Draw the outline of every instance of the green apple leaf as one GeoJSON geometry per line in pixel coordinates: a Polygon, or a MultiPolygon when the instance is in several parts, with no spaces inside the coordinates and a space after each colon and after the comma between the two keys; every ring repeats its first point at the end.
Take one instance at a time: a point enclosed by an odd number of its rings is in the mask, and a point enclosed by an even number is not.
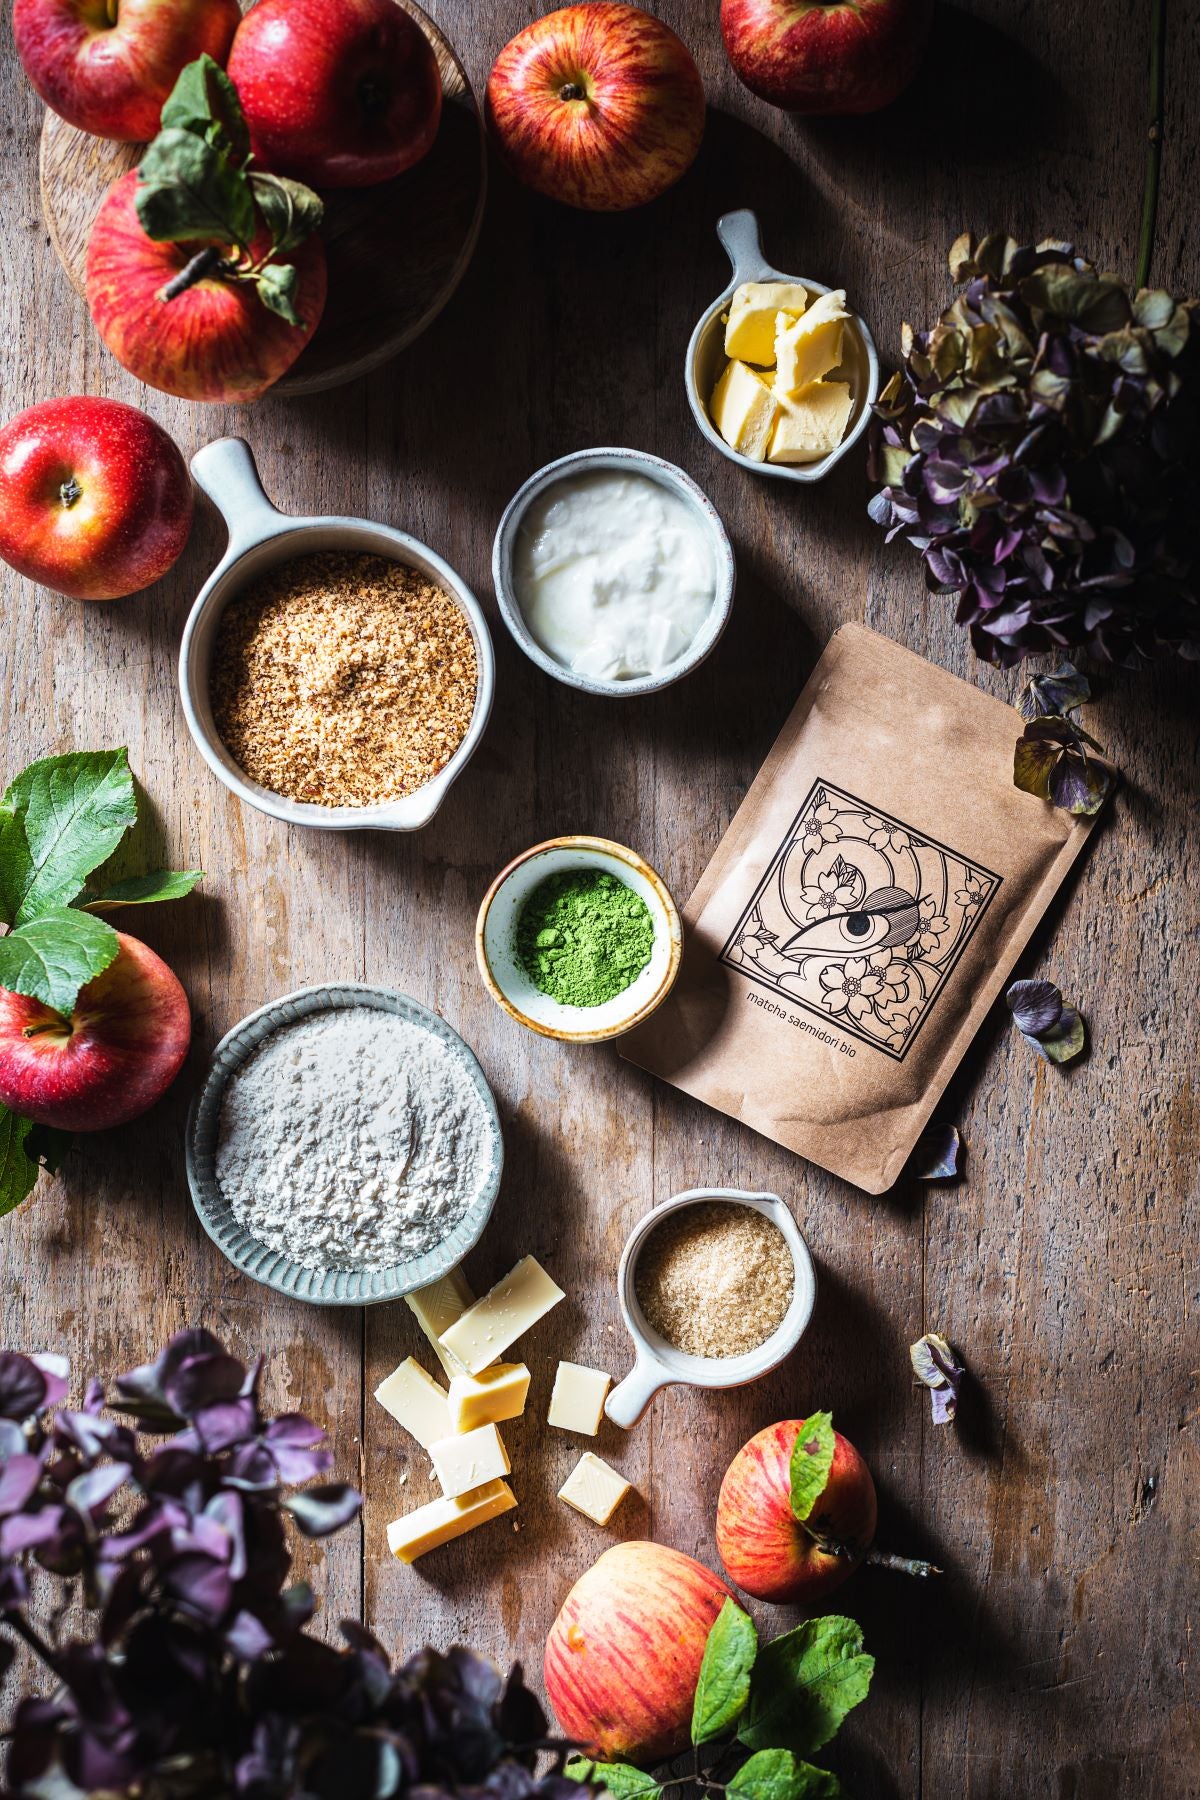
{"type": "Polygon", "coordinates": [[[0,1105],[0,1217],[12,1212],[31,1192],[38,1179],[38,1164],[27,1151],[28,1137],[34,1128],[32,1121],[19,1117],[0,1105]]]}
{"type": "Polygon", "coordinates": [[[732,1776],[725,1788],[730,1800],[846,1800],[845,1790],[833,1774],[801,1761],[788,1750],[768,1749],[756,1753],[732,1776]]]}
{"type": "Polygon", "coordinates": [[[256,285],[259,298],[267,308],[294,326],[303,326],[305,322],[296,309],[295,300],[299,282],[299,271],[292,263],[268,263],[256,275],[256,285]]]}
{"type": "Polygon", "coordinates": [[[45,911],[65,907],[81,893],[88,876],[109,858],[137,817],[137,798],[125,748],[45,758],[32,764],[11,783],[0,802],[0,920],[20,927],[45,911]]]}
{"type": "Polygon", "coordinates": [[[695,1693],[691,1727],[692,1745],[707,1743],[732,1729],[745,1708],[749,1695],[751,1674],[757,1653],[757,1634],[752,1619],[731,1599],[727,1599],[708,1635],[695,1693]]]}
{"type": "Polygon", "coordinates": [[[803,1758],[820,1748],[835,1735],[846,1715],[867,1696],[874,1669],[874,1658],[864,1653],[862,1632],[855,1622],[843,1616],[831,1615],[809,1620],[761,1648],[752,1676],[749,1701],[738,1732],[739,1740],[752,1750],[784,1748],[803,1758]]]}
{"type": "Polygon", "coordinates": [[[203,876],[203,870],[178,871],[159,870],[142,876],[131,877],[115,882],[98,894],[81,903],[81,910],[97,912],[138,904],[146,904],[178,899],[190,894],[203,876]]]}
{"type": "Polygon", "coordinates": [[[207,141],[216,149],[244,160],[250,153],[250,137],[236,87],[228,75],[212,57],[206,53],[183,68],[161,112],[161,128],[183,130],[207,141]]]}
{"type": "Polygon", "coordinates": [[[140,222],[151,240],[178,243],[215,240],[223,244],[246,247],[254,240],[256,225],[252,190],[243,173],[215,145],[183,128],[162,130],[147,149],[140,164],[135,203],[140,222]]]}
{"type": "Polygon", "coordinates": [[[604,1789],[616,1800],[658,1800],[664,1790],[652,1776],[628,1764],[600,1762],[580,1757],[572,1757],[565,1765],[563,1772],[568,1779],[604,1789]]]}
{"type": "Polygon", "coordinates": [[[294,249],[322,224],[325,204],[312,189],[293,179],[253,169],[249,177],[255,202],[271,235],[275,254],[283,254],[294,249]]]}
{"type": "Polygon", "coordinates": [[[120,943],[115,929],[101,919],[76,909],[63,908],[47,911],[0,939],[0,987],[36,999],[60,1014],[70,1015],[81,988],[115,961],[120,943]]]}
{"type": "Polygon", "coordinates": [[[828,1483],[834,1457],[836,1441],[830,1412],[821,1412],[808,1417],[793,1447],[790,1464],[792,1514],[801,1522],[807,1520],[828,1483]]]}

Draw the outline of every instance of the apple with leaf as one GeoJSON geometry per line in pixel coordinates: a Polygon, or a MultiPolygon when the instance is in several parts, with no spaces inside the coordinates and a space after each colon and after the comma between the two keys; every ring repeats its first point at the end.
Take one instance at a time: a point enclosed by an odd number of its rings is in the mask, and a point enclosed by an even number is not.
{"type": "Polygon", "coordinates": [[[105,1129],[127,1122],[152,1106],[180,1072],[190,1044],[190,1013],[183,987],[164,961],[141,941],[117,929],[103,915],[138,905],[182,898],[202,879],[200,870],[162,871],[110,880],[104,871],[138,817],[137,795],[125,748],[53,756],[34,763],[12,782],[0,800],[0,920],[8,928],[0,940],[0,1215],[9,1212],[31,1192],[41,1167],[56,1168],[72,1133],[105,1129]]]}

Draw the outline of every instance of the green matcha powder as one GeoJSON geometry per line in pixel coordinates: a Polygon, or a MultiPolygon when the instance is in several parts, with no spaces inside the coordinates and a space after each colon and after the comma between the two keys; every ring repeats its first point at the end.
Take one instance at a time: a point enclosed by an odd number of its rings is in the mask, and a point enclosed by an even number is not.
{"type": "Polygon", "coordinates": [[[650,960],[655,938],[653,919],[644,901],[619,879],[603,871],[582,869],[550,875],[531,892],[518,917],[515,944],[519,961],[536,987],[563,1005],[599,1007],[628,988],[650,960]]]}

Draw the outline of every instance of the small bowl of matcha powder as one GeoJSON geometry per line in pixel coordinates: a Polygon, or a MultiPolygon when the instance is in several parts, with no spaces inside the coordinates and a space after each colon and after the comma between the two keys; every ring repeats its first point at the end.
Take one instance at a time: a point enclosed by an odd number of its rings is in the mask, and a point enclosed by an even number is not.
{"type": "Polygon", "coordinates": [[[485,981],[497,1002],[521,1023],[539,1033],[569,1041],[595,1042],[619,1035],[644,1020],[667,995],[679,969],[683,931],[675,902],[657,873],[633,851],[608,840],[581,836],[557,839],[536,846],[508,866],[494,882],[481,908],[476,933],[477,959],[485,981]]]}

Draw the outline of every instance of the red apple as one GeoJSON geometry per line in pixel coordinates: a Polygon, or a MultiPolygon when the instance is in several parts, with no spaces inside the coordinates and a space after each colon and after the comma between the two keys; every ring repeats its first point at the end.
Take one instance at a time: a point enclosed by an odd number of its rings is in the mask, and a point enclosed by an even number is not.
{"type": "Polygon", "coordinates": [[[102,1130],[128,1122],[152,1106],[176,1077],[186,1057],[190,1040],[190,1013],[183,987],[168,966],[144,942],[118,933],[120,946],[115,962],[81,990],[70,1019],[34,1000],[0,988],[0,1101],[14,1113],[44,1125],[71,1132],[102,1130]]]}
{"type": "Polygon", "coordinates": [[[707,1636],[729,1593],[718,1577],[687,1555],[656,1543],[638,1541],[615,1544],[573,1586],[552,1628],[546,1645],[544,1673],[547,1696],[565,1734],[606,1758],[658,1761],[679,1753],[687,1745],[695,1691],[707,1636]]]}
{"type": "Polygon", "coordinates": [[[101,137],[134,142],[148,141],[158,132],[161,109],[183,67],[205,52],[223,64],[241,16],[237,0],[14,0],[13,31],[18,55],[34,88],[47,106],[79,129],[101,137]]]}
{"type": "Polygon", "coordinates": [[[0,557],[28,578],[74,599],[108,600],[129,595],[159,579],[172,567],[187,542],[193,514],[193,488],[181,453],[164,430],[139,409],[110,399],[81,396],[44,401],[22,412],[0,430],[0,557]]]}
{"type": "MultiPolygon", "coordinates": [[[[188,399],[212,402],[247,402],[259,397],[290,368],[310,340],[323,311],[327,291],[324,248],[315,233],[278,261],[295,263],[301,273],[296,306],[303,324],[296,326],[264,307],[252,283],[224,278],[218,266],[171,299],[163,291],[192,261],[200,246],[156,242],[147,236],[135,210],[138,173],[134,169],[113,185],[98,214],[89,243],[86,298],[103,342],[128,371],[149,385],[188,399]]],[[[264,255],[269,247],[265,234],[250,248],[253,256],[264,255]]]]}
{"type": "Polygon", "coordinates": [[[486,111],[493,138],[515,175],[531,188],[584,210],[618,211],[649,202],[683,176],[698,152],[705,123],[705,100],[700,76],[689,50],[665,24],[635,6],[604,0],[600,3],[569,6],[532,22],[507,44],[496,59],[486,87],[486,111]]]}
{"type": "Polygon", "coordinates": [[[877,1520],[876,1492],[869,1468],[849,1441],[835,1431],[835,1450],[829,1479],[805,1526],[796,1519],[791,1506],[791,1455],[806,1421],[793,1419],[776,1424],[756,1434],[736,1455],[725,1474],[719,1494],[716,1529],[717,1548],[726,1572],[737,1585],[756,1598],[783,1604],[813,1605],[842,1583],[863,1560],[874,1538],[877,1520]]]}
{"type": "Polygon", "coordinates": [[[320,188],[367,186],[394,178],[426,156],[436,137],[442,104],[441,76],[431,44],[412,16],[392,0],[260,0],[239,26],[228,65],[249,125],[254,151],[264,167],[320,188]]]}
{"type": "Polygon", "coordinates": [[[778,107],[807,114],[857,114],[876,110],[892,102],[912,79],[922,56],[932,20],[933,0],[721,0],[720,23],[728,57],[737,75],[754,93],[778,107]]]}

